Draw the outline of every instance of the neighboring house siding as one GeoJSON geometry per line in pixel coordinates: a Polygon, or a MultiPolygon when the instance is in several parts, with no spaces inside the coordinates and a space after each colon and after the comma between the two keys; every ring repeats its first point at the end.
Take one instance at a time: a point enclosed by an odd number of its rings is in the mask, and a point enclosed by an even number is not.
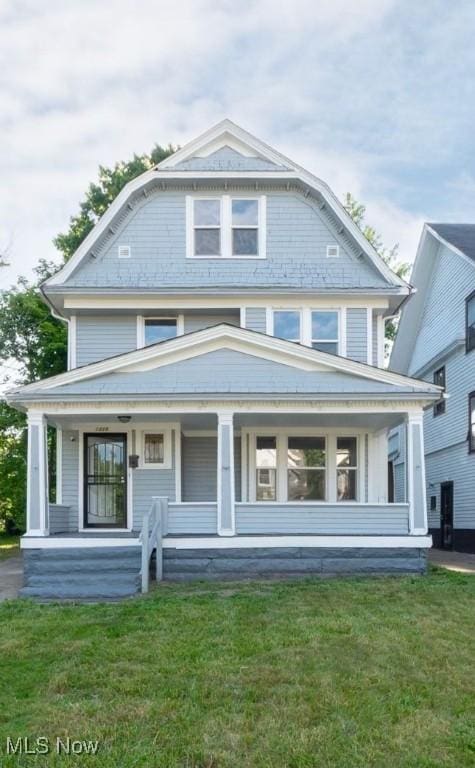
{"type": "Polygon", "coordinates": [[[441,245],[436,259],[429,289],[419,327],[416,331],[416,341],[409,369],[409,375],[415,373],[445,348],[458,339],[463,339],[465,335],[465,297],[475,289],[475,270],[473,266],[451,250],[441,245]]]}
{"type": "MultiPolygon", "coordinates": [[[[101,248],[96,248],[96,260],[83,263],[67,281],[68,285],[164,288],[170,287],[195,288],[230,286],[246,288],[307,288],[382,288],[388,284],[372,264],[360,260],[340,242],[340,256],[331,260],[326,257],[327,245],[339,242],[316,204],[297,192],[271,192],[267,194],[267,236],[266,259],[186,259],[185,191],[155,191],[126,217],[119,232],[101,248]],[[131,246],[131,258],[118,259],[119,244],[131,246]]],[[[255,188],[249,187],[249,194],[256,195],[255,188]]]]}
{"type": "Polygon", "coordinates": [[[255,331],[262,333],[266,333],[267,328],[266,325],[266,309],[263,307],[246,307],[244,323],[246,328],[255,331]]]}
{"type": "Polygon", "coordinates": [[[153,496],[167,496],[170,502],[174,502],[176,498],[175,473],[175,463],[176,451],[175,447],[176,437],[175,429],[173,432],[172,451],[172,467],[169,469],[134,469],[132,478],[133,488],[132,500],[133,512],[133,529],[138,530],[141,528],[144,512],[150,508],[153,496]]]}
{"type": "Polygon", "coordinates": [[[430,497],[435,495],[437,499],[437,507],[435,512],[430,513],[430,527],[440,528],[440,484],[447,481],[454,481],[454,527],[460,529],[475,529],[475,456],[467,452],[467,443],[452,446],[437,453],[426,455],[426,472],[428,509],[430,509],[430,497]]]}
{"type": "Polygon", "coordinates": [[[239,311],[233,313],[231,312],[227,314],[218,313],[214,314],[213,313],[193,314],[185,315],[184,320],[184,332],[188,333],[204,329],[223,323],[239,326],[240,324],[240,316],[239,311]]]}
{"type": "Polygon", "coordinates": [[[62,506],[69,506],[69,531],[78,530],[78,522],[79,466],[79,433],[75,431],[62,430],[62,506]]]}
{"type": "Polygon", "coordinates": [[[137,319],[136,315],[121,314],[108,316],[77,316],[76,349],[76,365],[80,366],[122,353],[137,349],[137,319]]]}
{"type": "Polygon", "coordinates": [[[368,360],[368,345],[367,310],[364,308],[347,308],[347,357],[357,361],[366,363],[368,360]]]}
{"type": "Polygon", "coordinates": [[[424,413],[425,452],[430,453],[463,441],[467,449],[468,421],[468,393],[475,389],[475,352],[466,354],[464,347],[459,347],[455,352],[442,362],[435,365],[425,377],[432,382],[434,370],[445,364],[446,376],[446,388],[449,396],[446,400],[445,407],[445,413],[434,417],[433,409],[429,409],[424,413]]]}

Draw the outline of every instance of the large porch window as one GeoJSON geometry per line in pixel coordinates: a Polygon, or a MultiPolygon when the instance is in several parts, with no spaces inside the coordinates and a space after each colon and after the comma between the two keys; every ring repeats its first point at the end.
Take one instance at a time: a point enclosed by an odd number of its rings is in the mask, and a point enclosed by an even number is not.
{"type": "Polygon", "coordinates": [[[307,431],[300,434],[294,433],[256,434],[255,439],[254,467],[255,473],[255,501],[272,502],[314,501],[319,502],[342,502],[359,500],[360,488],[359,476],[361,464],[358,457],[360,442],[357,435],[351,436],[311,434],[307,431]]]}

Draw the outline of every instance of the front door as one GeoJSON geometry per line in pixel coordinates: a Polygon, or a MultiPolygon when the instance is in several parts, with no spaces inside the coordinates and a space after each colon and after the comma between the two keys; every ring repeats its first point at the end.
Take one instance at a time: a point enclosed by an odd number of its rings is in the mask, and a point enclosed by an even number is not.
{"type": "Polygon", "coordinates": [[[125,528],[127,524],[127,434],[84,434],[84,526],[88,528],[125,528]]]}
{"type": "Polygon", "coordinates": [[[441,547],[445,549],[452,549],[453,545],[453,481],[441,483],[441,547]]]}

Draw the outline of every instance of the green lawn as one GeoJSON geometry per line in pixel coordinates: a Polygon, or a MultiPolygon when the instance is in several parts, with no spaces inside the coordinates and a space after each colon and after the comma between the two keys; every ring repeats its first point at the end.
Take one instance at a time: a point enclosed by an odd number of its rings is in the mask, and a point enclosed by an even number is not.
{"type": "Polygon", "coordinates": [[[78,606],[40,605],[19,601],[0,604],[0,749],[4,751],[6,736],[42,736],[100,740],[96,757],[0,757],[1,766],[64,765],[164,768],[261,768],[376,768],[447,766],[458,768],[475,765],[475,577],[435,570],[426,578],[361,579],[182,586],[162,585],[149,596],[118,604],[78,606]]]}
{"type": "Polygon", "coordinates": [[[19,553],[19,536],[11,536],[4,534],[0,533],[0,561],[15,554],[19,553]]]}

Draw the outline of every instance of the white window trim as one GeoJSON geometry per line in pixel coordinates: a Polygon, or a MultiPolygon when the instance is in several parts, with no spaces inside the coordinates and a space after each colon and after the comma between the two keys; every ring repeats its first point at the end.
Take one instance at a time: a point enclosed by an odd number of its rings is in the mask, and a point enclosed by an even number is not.
{"type": "Polygon", "coordinates": [[[336,312],[338,317],[338,339],[318,340],[323,343],[328,342],[337,343],[337,354],[341,356],[346,354],[346,309],[339,307],[295,307],[279,306],[275,305],[269,309],[266,316],[267,334],[274,336],[274,316],[275,312],[283,311],[296,312],[300,312],[300,336],[299,343],[309,347],[312,347],[312,312],[336,312]]]}
{"type": "Polygon", "coordinates": [[[171,438],[172,426],[162,426],[155,428],[141,430],[140,435],[139,469],[148,470],[155,470],[172,469],[172,459],[171,438]],[[155,463],[145,463],[145,439],[146,435],[163,435],[164,440],[163,444],[164,456],[163,462],[155,463]]]}
{"type": "Polygon", "coordinates": [[[186,195],[186,257],[199,260],[208,259],[215,260],[230,259],[259,260],[266,259],[266,195],[243,194],[223,195],[205,195],[186,195]],[[220,200],[220,217],[221,223],[220,228],[221,236],[220,240],[221,250],[221,255],[194,255],[194,201],[199,199],[220,200]],[[238,199],[254,200],[258,202],[258,255],[233,255],[232,250],[232,200],[238,199]]]}
{"type": "Polygon", "coordinates": [[[340,246],[337,244],[330,244],[326,246],[326,257],[329,258],[339,258],[340,254],[340,246]],[[336,249],[336,253],[332,254],[330,253],[331,249],[336,249]]]}
{"type": "Polygon", "coordinates": [[[168,320],[175,319],[177,331],[176,337],[180,336],[184,334],[184,314],[179,314],[175,315],[169,314],[167,315],[155,315],[151,316],[137,315],[137,350],[149,346],[145,344],[145,320],[168,320]]]}
{"type": "Polygon", "coordinates": [[[345,430],[338,428],[328,428],[324,430],[309,428],[266,428],[260,429],[253,429],[242,432],[242,440],[249,435],[248,475],[249,495],[249,503],[262,504],[276,504],[322,506],[330,504],[345,505],[351,505],[365,503],[365,482],[364,437],[365,431],[361,429],[345,430]],[[326,442],[326,461],[325,465],[326,477],[325,499],[321,501],[288,501],[287,480],[288,461],[287,456],[287,438],[293,436],[307,436],[324,437],[326,442]],[[258,501],[256,497],[256,441],[258,436],[275,436],[277,440],[276,479],[276,500],[272,502],[258,501]],[[337,501],[337,486],[336,437],[357,437],[357,491],[355,501],[337,501]]]}

